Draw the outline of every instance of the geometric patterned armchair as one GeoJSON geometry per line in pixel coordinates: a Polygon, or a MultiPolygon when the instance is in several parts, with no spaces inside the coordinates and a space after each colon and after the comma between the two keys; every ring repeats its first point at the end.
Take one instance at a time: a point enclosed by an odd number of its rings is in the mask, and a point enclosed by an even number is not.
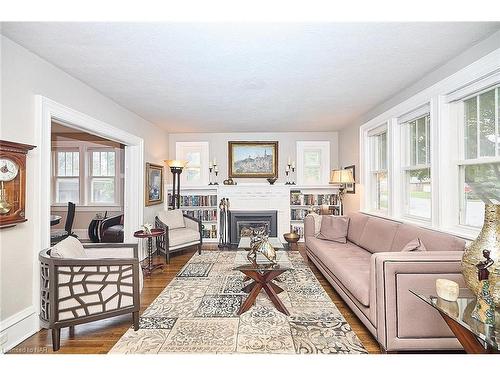
{"type": "Polygon", "coordinates": [[[53,350],[57,351],[60,347],[60,332],[61,328],[69,327],[71,331],[75,325],[94,321],[129,313],[132,314],[134,330],[138,330],[139,326],[140,292],[142,288],[142,273],[139,268],[138,249],[138,244],[82,244],[76,239],[71,236],[49,249],[39,252],[41,285],[40,320],[43,328],[51,329],[53,350]]]}

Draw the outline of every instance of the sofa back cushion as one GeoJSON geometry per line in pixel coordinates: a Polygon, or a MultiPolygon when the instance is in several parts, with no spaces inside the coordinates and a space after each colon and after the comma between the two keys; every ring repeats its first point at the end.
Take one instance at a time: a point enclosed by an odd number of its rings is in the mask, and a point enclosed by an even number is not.
{"type": "Polygon", "coordinates": [[[417,238],[422,242],[427,251],[464,251],[465,245],[465,241],[449,234],[438,232],[408,224],[400,224],[392,245],[391,251],[401,251],[408,242],[417,238]]]}
{"type": "MultiPolygon", "coordinates": [[[[394,238],[398,230],[400,224],[396,222],[374,217],[369,217],[365,225],[359,241],[358,245],[364,248],[372,253],[393,251],[392,248],[394,238]]],[[[409,240],[398,250],[399,252],[409,240]]]]}
{"type": "Polygon", "coordinates": [[[348,231],[347,237],[349,241],[354,243],[358,245],[365,226],[368,220],[369,216],[358,212],[348,213],[349,220],[348,231]]]}

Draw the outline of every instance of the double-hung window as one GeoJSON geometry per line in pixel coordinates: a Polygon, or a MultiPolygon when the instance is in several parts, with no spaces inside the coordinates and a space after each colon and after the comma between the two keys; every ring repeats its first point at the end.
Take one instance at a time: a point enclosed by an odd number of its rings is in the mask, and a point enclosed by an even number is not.
{"type": "Polygon", "coordinates": [[[460,224],[475,227],[481,227],[483,223],[485,202],[500,204],[500,133],[499,128],[500,106],[500,87],[494,87],[464,99],[459,103],[461,107],[460,116],[463,121],[463,136],[462,159],[459,163],[460,224]]]}
{"type": "Polygon", "coordinates": [[[402,168],[403,176],[403,215],[426,220],[431,220],[431,177],[430,154],[430,116],[428,112],[410,120],[403,122],[402,126],[403,142],[401,143],[404,147],[402,168]]]}
{"type": "Polygon", "coordinates": [[[56,203],[64,204],[70,202],[78,204],[80,201],[80,154],[78,149],[60,149],[54,152],[55,162],[55,169],[54,198],[56,203]]]}
{"type": "Polygon", "coordinates": [[[300,185],[323,185],[328,184],[329,180],[330,166],[330,141],[297,141],[297,183],[300,185]]]}
{"type": "Polygon", "coordinates": [[[388,187],[387,147],[387,129],[385,126],[378,129],[369,136],[370,148],[370,161],[371,194],[372,208],[374,211],[378,211],[386,213],[388,209],[389,194],[388,187]]]}
{"type": "Polygon", "coordinates": [[[89,199],[90,204],[94,204],[99,205],[104,204],[112,204],[116,203],[117,192],[116,175],[116,153],[114,150],[104,149],[89,149],[90,160],[89,164],[90,168],[89,179],[88,177],[89,186],[88,190],[90,194],[89,199]]]}
{"type": "Polygon", "coordinates": [[[209,142],[176,142],[176,159],[180,160],[184,160],[188,162],[181,175],[181,181],[183,186],[194,186],[207,185],[209,182],[209,142]]]}

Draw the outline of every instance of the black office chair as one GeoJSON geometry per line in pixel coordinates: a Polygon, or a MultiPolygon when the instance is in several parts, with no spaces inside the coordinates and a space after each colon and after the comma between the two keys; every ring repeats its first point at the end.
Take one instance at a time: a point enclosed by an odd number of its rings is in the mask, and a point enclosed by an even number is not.
{"type": "Polygon", "coordinates": [[[73,222],[74,222],[75,210],[76,207],[74,203],[68,201],[68,210],[64,229],[51,229],[51,247],[69,236],[73,236],[73,237],[77,238],[77,235],[72,232],[73,222]]]}

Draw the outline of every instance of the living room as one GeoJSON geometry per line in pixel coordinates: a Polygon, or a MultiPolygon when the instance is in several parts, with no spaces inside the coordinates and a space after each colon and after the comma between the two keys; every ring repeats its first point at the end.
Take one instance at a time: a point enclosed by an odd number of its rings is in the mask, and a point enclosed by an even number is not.
{"type": "MultiPolygon", "coordinates": [[[[129,363],[130,354],[235,354],[245,362],[259,357],[275,363],[300,355],[323,354],[398,354],[379,356],[381,364],[412,353],[437,362],[445,354],[459,363],[464,354],[498,354],[500,311],[500,22],[489,15],[432,22],[381,22],[348,18],[319,22],[299,18],[297,22],[245,22],[236,16],[220,23],[202,17],[196,22],[78,22],[65,14],[56,22],[36,18],[36,22],[1,19],[1,81],[2,99],[0,153],[1,314],[0,343],[4,354],[113,354],[129,363]]],[[[480,356],[490,367],[491,355],[480,356]]]]}

